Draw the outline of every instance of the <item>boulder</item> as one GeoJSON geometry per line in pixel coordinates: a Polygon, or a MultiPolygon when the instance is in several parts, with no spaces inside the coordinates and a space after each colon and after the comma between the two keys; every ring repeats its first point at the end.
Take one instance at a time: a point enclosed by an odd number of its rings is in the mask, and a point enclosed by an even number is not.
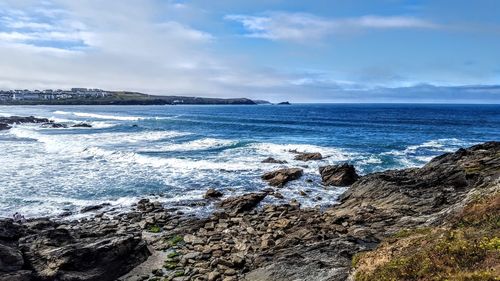
{"type": "Polygon", "coordinates": [[[219,198],[223,196],[223,193],[219,191],[212,188],[211,188],[207,190],[204,196],[205,199],[215,199],[219,198]]]}
{"type": "Polygon", "coordinates": [[[70,127],[78,127],[87,128],[91,128],[92,126],[92,125],[85,123],[77,123],[79,124],[75,124],[70,127]]]}
{"type": "Polygon", "coordinates": [[[348,186],[353,184],[359,177],[356,172],[354,166],[346,163],[340,165],[330,165],[318,168],[324,185],[341,186],[348,186]]]}
{"type": "Polygon", "coordinates": [[[43,123],[41,126],[45,128],[66,128],[68,127],[64,124],[59,123],[47,122],[48,123],[43,123]]]}
{"type": "Polygon", "coordinates": [[[297,151],[297,155],[293,158],[296,160],[303,161],[320,160],[324,158],[323,157],[321,153],[316,152],[316,153],[298,152],[297,151]]]}
{"type": "Polygon", "coordinates": [[[301,177],[303,173],[303,170],[299,168],[285,168],[266,173],[260,177],[266,181],[272,186],[281,187],[290,181],[295,180],[301,177]]]}
{"type": "Polygon", "coordinates": [[[280,164],[285,164],[288,162],[283,160],[278,160],[272,157],[269,157],[260,162],[263,163],[280,164]]]}
{"type": "Polygon", "coordinates": [[[103,208],[112,205],[109,203],[101,203],[103,204],[93,205],[87,206],[82,208],[80,212],[83,213],[94,211],[95,211],[99,210],[103,208]]]}
{"type": "Polygon", "coordinates": [[[37,118],[33,116],[26,117],[16,116],[12,116],[8,117],[0,117],[0,123],[11,124],[33,123],[51,123],[52,121],[46,118],[37,118]]]}
{"type": "Polygon", "coordinates": [[[11,129],[11,126],[7,125],[9,124],[4,123],[0,123],[0,131],[3,130],[7,130],[11,129]]]}
{"type": "Polygon", "coordinates": [[[268,195],[264,192],[260,192],[258,193],[251,193],[240,196],[228,198],[220,202],[218,206],[223,209],[227,212],[232,213],[239,213],[252,210],[254,208],[268,195]]]}
{"type": "Polygon", "coordinates": [[[16,271],[21,269],[24,263],[24,261],[21,252],[15,247],[11,247],[6,245],[0,244],[0,272],[4,271],[5,272],[9,272],[16,271]]]}
{"type": "Polygon", "coordinates": [[[150,254],[146,244],[140,237],[140,232],[129,230],[125,233],[118,234],[115,229],[104,229],[99,225],[95,225],[86,230],[60,228],[44,230],[38,233],[21,238],[19,244],[27,262],[38,279],[67,281],[72,280],[104,280],[113,280],[126,273],[145,260],[150,254]]]}

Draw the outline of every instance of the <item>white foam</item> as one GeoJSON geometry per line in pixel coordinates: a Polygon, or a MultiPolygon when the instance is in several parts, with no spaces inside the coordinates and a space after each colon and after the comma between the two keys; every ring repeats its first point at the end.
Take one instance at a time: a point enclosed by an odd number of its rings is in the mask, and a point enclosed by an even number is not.
{"type": "Polygon", "coordinates": [[[175,143],[169,144],[163,147],[162,150],[167,151],[185,151],[204,150],[209,149],[226,147],[237,144],[237,141],[209,138],[205,138],[182,143],[175,143]]]}
{"type": "Polygon", "coordinates": [[[289,151],[295,150],[299,152],[318,152],[322,154],[324,158],[326,158],[330,161],[348,161],[355,154],[350,153],[338,148],[330,147],[326,147],[314,145],[304,144],[285,144],[263,143],[258,143],[250,146],[258,150],[258,154],[264,155],[280,157],[287,160],[291,160],[296,156],[289,151]]]}
{"type": "Polygon", "coordinates": [[[96,113],[78,112],[56,111],[52,112],[55,114],[64,115],[72,115],[80,117],[92,118],[97,119],[113,120],[124,121],[135,121],[151,119],[156,120],[161,120],[172,119],[176,117],[157,117],[159,116],[151,117],[127,116],[120,115],[100,114],[96,113]]]}
{"type": "Polygon", "coordinates": [[[236,161],[232,162],[225,162],[217,160],[213,161],[207,160],[199,160],[180,158],[164,158],[145,155],[133,152],[113,151],[95,147],[90,147],[82,151],[82,155],[88,157],[97,157],[114,163],[131,164],[138,164],[142,166],[147,166],[155,168],[173,168],[176,173],[192,173],[193,170],[216,170],[239,171],[258,169],[258,163],[249,163],[236,161]]]}
{"type": "Polygon", "coordinates": [[[413,153],[420,149],[425,149],[435,151],[445,152],[449,152],[453,151],[459,146],[463,146],[468,144],[467,142],[454,138],[448,138],[446,139],[439,139],[427,141],[421,144],[417,145],[412,145],[407,147],[404,152],[407,153],[413,153]]]}
{"type": "Polygon", "coordinates": [[[78,153],[88,148],[103,145],[121,144],[147,142],[157,141],[186,135],[190,133],[174,131],[148,131],[144,132],[118,133],[106,133],[84,134],[56,134],[50,135],[41,133],[38,129],[31,129],[28,127],[15,127],[8,131],[11,134],[19,138],[25,138],[37,140],[39,142],[44,144],[48,152],[71,152],[78,153]]]}

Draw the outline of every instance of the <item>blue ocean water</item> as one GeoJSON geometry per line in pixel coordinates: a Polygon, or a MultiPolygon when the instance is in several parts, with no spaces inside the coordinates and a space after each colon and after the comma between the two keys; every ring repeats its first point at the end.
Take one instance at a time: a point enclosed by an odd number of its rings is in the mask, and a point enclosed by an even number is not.
{"type": "Polygon", "coordinates": [[[258,190],[267,186],[259,177],[263,173],[283,166],[304,168],[305,176],[280,190],[287,202],[294,197],[306,206],[329,205],[346,189],[321,186],[318,167],[326,164],[348,162],[354,164],[361,174],[391,169],[422,166],[434,156],[485,141],[500,140],[500,105],[424,105],[380,104],[297,104],[288,106],[269,105],[249,106],[0,106],[0,116],[13,115],[47,117],[69,125],[84,122],[92,124],[93,128],[48,129],[35,125],[18,125],[10,130],[0,132],[0,148],[2,152],[0,167],[0,216],[9,216],[18,210],[27,216],[51,216],[67,211],[77,212],[85,206],[109,201],[118,210],[126,209],[139,198],[150,196],[169,204],[195,211],[208,209],[188,206],[190,201],[202,198],[205,190],[211,187],[223,190],[227,196],[258,190]],[[320,161],[300,162],[293,160],[292,149],[309,152],[321,152],[326,158],[320,161]],[[289,161],[286,165],[260,163],[268,157],[289,161]],[[309,197],[300,197],[299,190],[309,191],[309,197]]]}

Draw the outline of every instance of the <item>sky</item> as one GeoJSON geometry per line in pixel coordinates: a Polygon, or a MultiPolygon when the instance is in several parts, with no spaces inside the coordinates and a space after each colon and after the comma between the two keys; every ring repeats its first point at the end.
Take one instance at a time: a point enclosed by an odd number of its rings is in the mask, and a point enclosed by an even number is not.
{"type": "Polygon", "coordinates": [[[216,97],[245,97],[272,101],[313,102],[428,102],[451,103],[500,103],[500,70],[500,0],[326,0],[322,1],[262,0],[244,1],[232,0],[190,1],[158,0],[38,0],[0,0],[0,89],[51,89],[81,87],[136,91],[153,94],[216,97]]]}

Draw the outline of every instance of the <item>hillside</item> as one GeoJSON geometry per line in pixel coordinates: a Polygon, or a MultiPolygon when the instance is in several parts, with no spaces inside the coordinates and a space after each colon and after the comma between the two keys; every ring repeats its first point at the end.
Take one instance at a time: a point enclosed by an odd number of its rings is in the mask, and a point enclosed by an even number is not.
{"type": "Polygon", "coordinates": [[[198,105],[254,105],[258,103],[246,98],[211,98],[199,97],[177,96],[170,96],[150,95],[136,92],[120,91],[107,91],[105,96],[89,96],[73,94],[69,97],[59,98],[53,98],[49,99],[45,98],[35,98],[23,99],[21,95],[17,95],[22,98],[14,99],[0,99],[0,104],[7,105],[162,105],[175,104],[198,105]]]}

